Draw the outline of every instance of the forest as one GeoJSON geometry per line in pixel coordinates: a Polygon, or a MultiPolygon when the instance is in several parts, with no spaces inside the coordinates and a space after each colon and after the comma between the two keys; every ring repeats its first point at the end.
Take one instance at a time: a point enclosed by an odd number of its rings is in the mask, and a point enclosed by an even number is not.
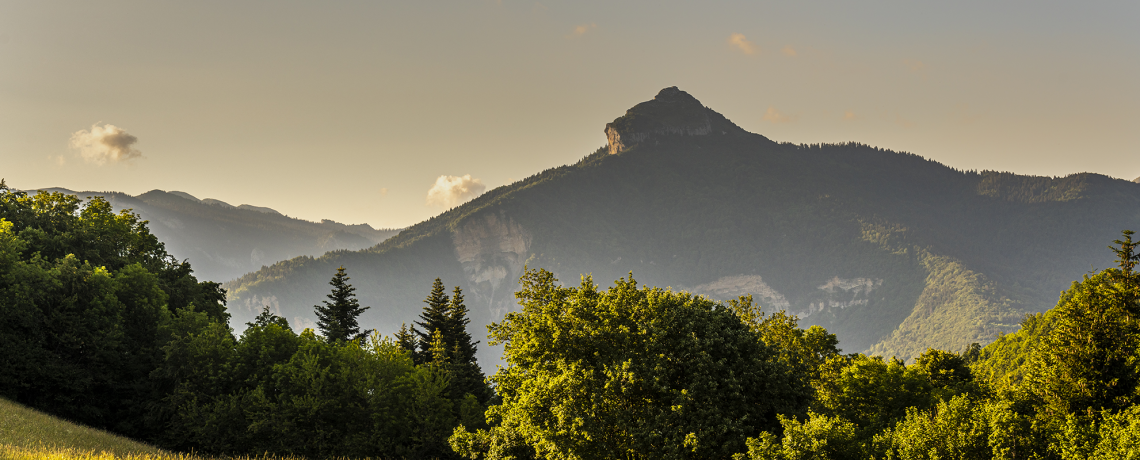
{"type": "Polygon", "coordinates": [[[543,268],[527,267],[516,295],[519,308],[490,326],[486,345],[501,346],[504,364],[487,377],[474,359],[482,332],[470,330],[463,291],[436,280],[425,292],[421,313],[392,336],[361,329],[355,320],[367,307],[356,300],[348,271],[331,272],[327,300],[315,306],[319,329],[297,331],[267,308],[237,336],[229,325],[225,291],[216,283],[196,279],[189,264],[172,257],[139,217],[96,198],[85,203],[67,194],[17,192],[0,185],[0,396],[44,412],[177,451],[222,456],[265,453],[308,457],[526,459],[1017,459],[1138,458],[1140,441],[1140,274],[1134,270],[1140,258],[1129,230],[1111,244],[1118,264],[1075,280],[1048,312],[1025,317],[1020,328],[988,345],[894,357],[844,353],[836,336],[819,326],[801,328],[797,317],[768,309],[748,296],[722,302],[680,291],[639,285],[632,273],[604,287],[588,276],[568,286],[543,268]]]}

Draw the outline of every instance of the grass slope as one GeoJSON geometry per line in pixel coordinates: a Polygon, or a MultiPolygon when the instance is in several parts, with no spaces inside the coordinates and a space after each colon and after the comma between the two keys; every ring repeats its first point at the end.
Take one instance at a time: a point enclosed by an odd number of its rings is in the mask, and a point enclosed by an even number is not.
{"type": "MultiPolygon", "coordinates": [[[[208,458],[190,454],[170,452],[104,431],[72,423],[34,410],[0,397],[0,460],[212,460],[208,458]]],[[[228,460],[305,460],[301,457],[290,456],[240,456],[228,460]]]]}
{"type": "Polygon", "coordinates": [[[72,423],[34,410],[0,397],[0,458],[48,458],[40,455],[50,452],[70,452],[76,456],[63,456],[57,458],[79,458],[80,453],[104,453],[120,458],[138,458],[145,455],[155,457],[168,456],[169,453],[155,447],[104,431],[72,423]]]}

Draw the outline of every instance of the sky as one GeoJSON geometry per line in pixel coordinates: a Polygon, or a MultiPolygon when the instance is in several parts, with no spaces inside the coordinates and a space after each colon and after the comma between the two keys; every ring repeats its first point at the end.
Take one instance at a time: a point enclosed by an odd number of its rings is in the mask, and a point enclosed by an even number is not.
{"type": "Polygon", "coordinates": [[[58,187],[139,194],[154,189],[184,191],[200,198],[270,207],[293,217],[395,228],[409,226],[490,189],[577,160],[605,144],[604,125],[667,86],[678,86],[747,130],[787,143],[855,142],[919,154],[959,169],[995,170],[1053,177],[1089,171],[1132,181],[1140,171],[1140,1],[937,1],[899,0],[835,1],[456,1],[102,1],[0,0],[0,175],[15,189],[58,187]]]}

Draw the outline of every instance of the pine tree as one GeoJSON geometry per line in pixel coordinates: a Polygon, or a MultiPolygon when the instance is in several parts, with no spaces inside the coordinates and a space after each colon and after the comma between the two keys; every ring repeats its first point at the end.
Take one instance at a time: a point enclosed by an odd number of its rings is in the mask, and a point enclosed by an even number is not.
{"type": "Polygon", "coordinates": [[[477,362],[476,353],[478,341],[472,342],[472,338],[466,329],[470,322],[467,316],[468,310],[463,301],[462,289],[457,285],[454,289],[448,308],[448,315],[452,336],[447,339],[451,357],[452,381],[451,390],[453,399],[459,399],[469,393],[475,396],[481,403],[486,404],[492,395],[492,391],[485,381],[485,377],[477,362]]]}
{"type": "Polygon", "coordinates": [[[330,299],[314,307],[318,318],[318,328],[329,342],[342,343],[351,340],[359,340],[372,331],[368,330],[361,333],[357,318],[370,307],[361,307],[354,294],[355,288],[347,282],[349,278],[342,265],[329,283],[332,287],[332,292],[326,297],[330,299]]]}
{"type": "Polygon", "coordinates": [[[401,348],[408,352],[414,363],[418,363],[422,361],[417,350],[417,331],[414,324],[409,329],[406,323],[402,323],[400,330],[396,334],[396,342],[401,348]]]}
{"type": "Polygon", "coordinates": [[[418,343],[420,360],[415,363],[420,364],[431,359],[432,355],[431,347],[434,333],[438,329],[445,344],[452,343],[448,338],[452,337],[451,319],[448,313],[450,299],[445,293],[445,289],[441,279],[437,278],[434,282],[430,293],[424,301],[426,305],[420,316],[421,321],[417,321],[413,324],[420,326],[420,330],[414,332],[418,337],[418,343]]]}
{"type": "Polygon", "coordinates": [[[433,332],[429,350],[430,354],[430,363],[434,366],[438,366],[446,368],[450,361],[447,347],[443,339],[441,329],[437,329],[433,332]]]}

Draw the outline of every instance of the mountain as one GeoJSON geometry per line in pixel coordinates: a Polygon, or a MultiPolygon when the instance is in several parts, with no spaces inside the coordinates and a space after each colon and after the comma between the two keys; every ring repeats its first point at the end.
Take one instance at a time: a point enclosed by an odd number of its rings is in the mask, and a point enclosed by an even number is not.
{"type": "MultiPolygon", "coordinates": [[[[1091,173],[1042,178],[1002,172],[960,171],[919,156],[852,143],[800,145],[780,143],[746,131],[678,88],[665,88],[652,100],[637,105],[605,127],[608,144],[574,164],[551,169],[498,189],[410,228],[374,247],[282,261],[228,283],[235,326],[249,320],[265,304],[299,325],[312,320],[312,309],[329,291],[327,283],[339,265],[346,267],[362,304],[373,307],[361,317],[362,324],[388,334],[415,320],[434,278],[464,288],[475,334],[516,307],[512,296],[524,266],[552,270],[563,283],[577,283],[584,272],[604,286],[632,271],[639,283],[691,291],[723,300],[749,293],[768,310],[784,309],[839,335],[843,349],[910,358],[931,347],[960,351],[973,342],[988,343],[999,333],[1013,331],[1026,313],[1043,311],[1055,304],[1059,292],[1091,268],[1114,264],[1107,246],[1124,229],[1140,229],[1140,185],[1091,173]]],[[[483,346],[480,357],[484,364],[497,362],[498,351],[483,346]]]]}
{"type": "Polygon", "coordinates": [[[84,199],[97,195],[109,201],[116,210],[131,209],[149,222],[150,231],[166,244],[168,252],[181,259],[189,259],[198,279],[221,281],[229,280],[277,261],[303,256],[317,256],[334,250],[357,250],[374,246],[399,232],[392,229],[374,229],[366,224],[347,225],[327,220],[318,223],[287,217],[272,209],[244,204],[236,207],[215,199],[199,199],[185,192],[153,190],[137,196],[114,192],[77,192],[60,188],[48,188],[39,190],[76,195],[84,199]]]}

